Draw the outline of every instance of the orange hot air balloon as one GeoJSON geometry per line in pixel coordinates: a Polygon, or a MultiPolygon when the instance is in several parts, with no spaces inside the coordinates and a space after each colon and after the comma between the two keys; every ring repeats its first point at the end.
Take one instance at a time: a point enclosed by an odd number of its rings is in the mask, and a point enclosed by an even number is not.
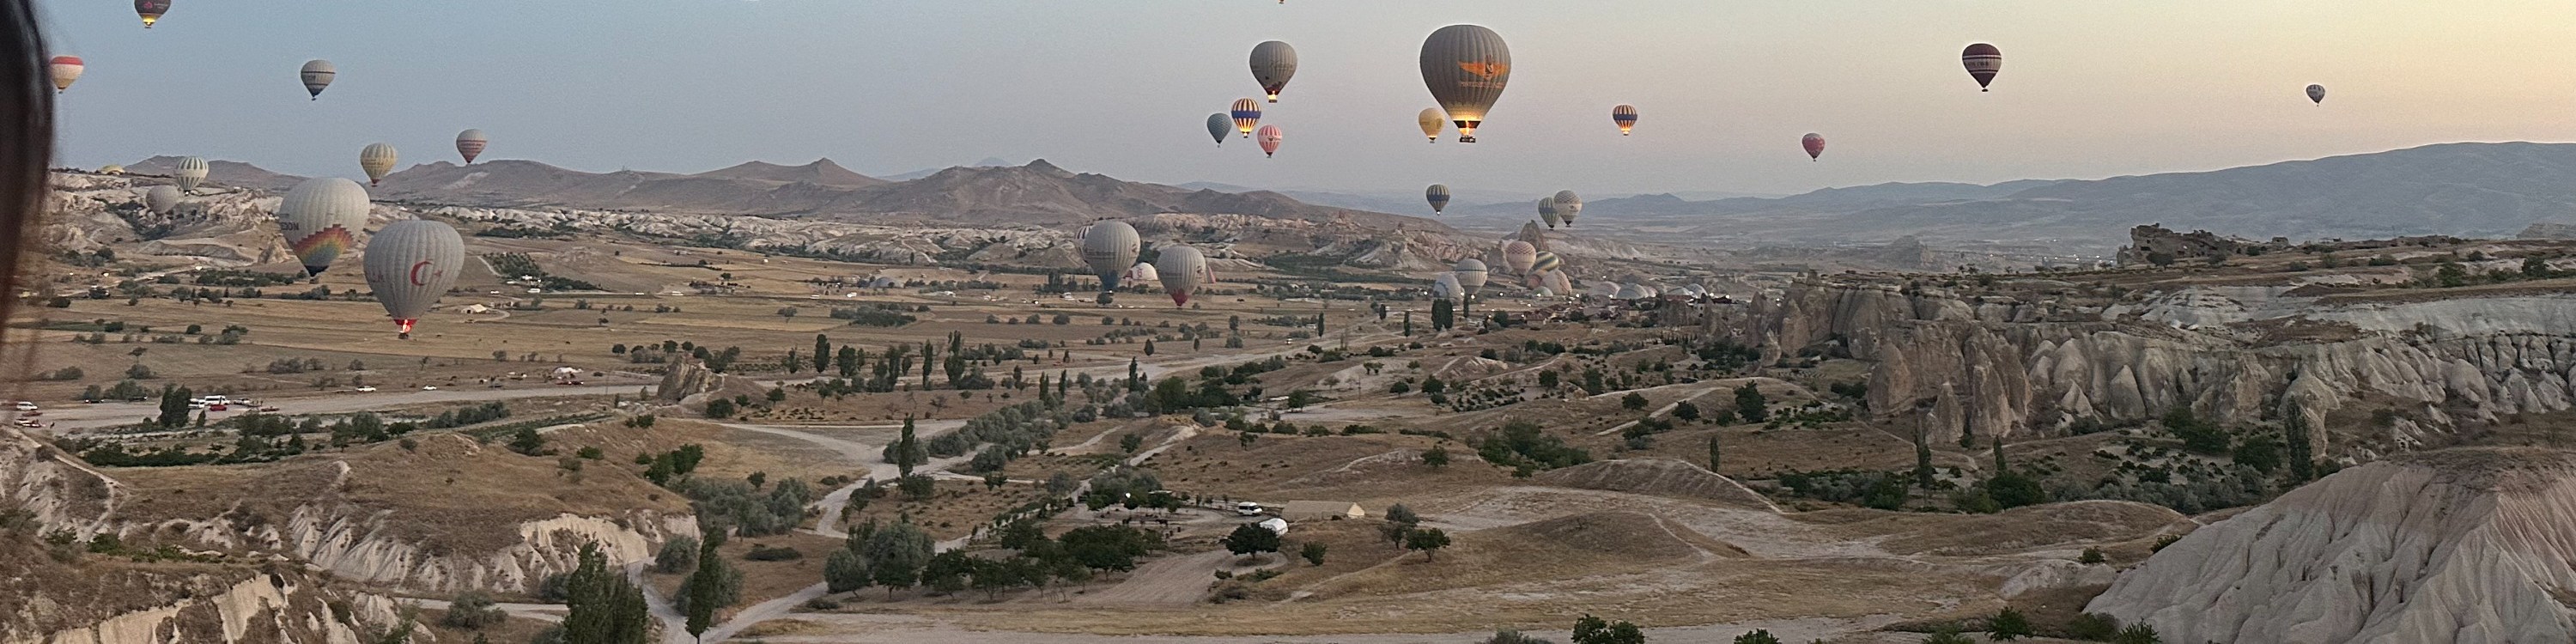
{"type": "Polygon", "coordinates": [[[1262,114],[1260,101],[1250,98],[1243,98],[1233,103],[1230,115],[1236,127],[1244,136],[1249,137],[1258,124],[1262,114]]]}

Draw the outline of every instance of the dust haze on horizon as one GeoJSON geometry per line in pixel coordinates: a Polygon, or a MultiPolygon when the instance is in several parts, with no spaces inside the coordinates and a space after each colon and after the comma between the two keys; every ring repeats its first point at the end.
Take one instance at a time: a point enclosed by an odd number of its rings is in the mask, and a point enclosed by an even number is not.
{"type": "Polygon", "coordinates": [[[2182,1],[2137,5],[2055,2],[1739,4],[1652,0],[1605,12],[1562,3],[1327,0],[900,2],[840,0],[649,0],[612,4],[481,0],[350,4],[183,1],[153,30],[141,29],[124,3],[39,0],[56,51],[86,58],[89,73],[62,99],[60,163],[88,167],[171,153],[237,160],[295,174],[356,176],[356,150],[378,140],[402,149],[402,165],[455,160],[454,133],[480,127],[493,137],[486,159],[530,159],[581,170],[705,171],[753,159],[795,164],[824,156],[873,176],[1003,157],[1162,183],[1206,181],[1255,187],[1387,192],[1446,182],[1473,204],[1478,192],[1616,194],[1691,191],[1780,193],[1891,181],[1995,181],[2199,170],[2456,141],[2575,141],[2576,51],[2563,42],[2576,5],[2559,0],[2182,1]],[[1513,81],[1474,145],[1423,143],[1412,114],[1432,104],[1415,67],[1423,36],[1461,21],[1493,27],[1512,45],[1513,81]],[[1302,66],[1263,122],[1287,129],[1287,145],[1270,160],[1241,137],[1213,146],[1200,122],[1234,99],[1259,94],[1244,61],[1253,44],[1277,38],[1296,45],[1302,66]],[[2001,46],[2007,62],[1991,93],[1980,94],[1958,64],[1959,47],[1980,40],[2001,46]],[[308,101],[293,72],[310,58],[332,59],[343,73],[319,101],[308,101]],[[1645,115],[1634,137],[1619,137],[1607,114],[1616,103],[1635,103],[1645,115]],[[1796,143],[1809,130],[1832,140],[1823,163],[1808,163],[1796,143]],[[2299,93],[2312,81],[2332,90],[2321,107],[2299,93]]]}

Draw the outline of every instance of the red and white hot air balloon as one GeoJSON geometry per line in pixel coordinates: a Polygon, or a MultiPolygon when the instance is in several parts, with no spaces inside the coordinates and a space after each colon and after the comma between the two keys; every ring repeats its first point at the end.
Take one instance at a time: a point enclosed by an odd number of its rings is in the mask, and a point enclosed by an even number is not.
{"type": "Polygon", "coordinates": [[[481,129],[468,129],[463,131],[456,137],[455,144],[456,148],[466,163],[471,164],[488,146],[488,138],[481,129]]]}
{"type": "Polygon", "coordinates": [[[1259,128],[1256,137],[1259,146],[1264,152],[1266,157],[1273,156],[1284,140],[1284,132],[1277,125],[1266,125],[1259,128]]]}
{"type": "Polygon", "coordinates": [[[59,93],[68,89],[81,75],[85,68],[83,60],[77,56],[67,55],[59,55],[51,58],[49,62],[51,80],[59,93]]]}
{"type": "Polygon", "coordinates": [[[1812,161],[1818,159],[1826,147],[1826,139],[1817,133],[1809,133],[1802,136],[1802,147],[1810,156],[1812,161]]]}

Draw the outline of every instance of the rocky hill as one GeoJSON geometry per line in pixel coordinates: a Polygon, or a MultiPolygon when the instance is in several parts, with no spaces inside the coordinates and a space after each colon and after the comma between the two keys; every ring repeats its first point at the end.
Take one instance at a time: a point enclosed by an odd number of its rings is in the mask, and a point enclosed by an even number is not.
{"type": "Polygon", "coordinates": [[[2567,538],[2576,532],[2576,453],[2533,448],[2477,448],[2410,454],[2344,471],[2243,514],[2196,531],[2123,574],[2086,609],[2153,625],[2165,641],[2417,643],[2422,642],[2563,642],[2576,640],[2576,542],[2567,538]]]}
{"type": "Polygon", "coordinates": [[[827,158],[797,166],[784,166],[758,161],[748,162],[731,167],[692,176],[729,179],[746,179],[784,183],[795,183],[799,182],[830,186],[851,187],[863,187],[888,183],[886,180],[865,176],[845,168],[827,158]]]}
{"type": "MultiPolygon", "coordinates": [[[[2083,180],[2017,181],[1985,186],[1962,184],[1889,184],[1824,190],[1790,197],[1690,201],[1666,195],[1600,200],[1585,205],[1585,225],[1654,229],[1656,235],[1687,237],[1725,245],[1797,243],[1824,245],[1889,241],[1910,234],[1942,247],[1962,242],[2062,242],[2071,250],[2106,251],[2118,245],[2129,226],[2150,223],[2258,239],[2374,238],[2418,235],[2509,237],[2537,220],[2576,224],[2576,186],[2563,179],[2576,171],[2576,144],[2458,143],[2229,169],[2083,180]]],[[[1496,204],[1475,209],[1526,216],[1527,204],[1496,204]]]]}

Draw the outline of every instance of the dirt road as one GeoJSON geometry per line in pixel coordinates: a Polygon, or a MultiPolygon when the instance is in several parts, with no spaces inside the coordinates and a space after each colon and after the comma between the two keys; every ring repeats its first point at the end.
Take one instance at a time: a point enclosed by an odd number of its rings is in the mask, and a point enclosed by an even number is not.
{"type": "Polygon", "coordinates": [[[1236,555],[1222,550],[1202,553],[1170,557],[1152,561],[1141,566],[1122,582],[1114,586],[1077,596],[1073,603],[1090,604],[1189,606],[1204,598],[1215,580],[1214,571],[1227,568],[1236,555]]]}

